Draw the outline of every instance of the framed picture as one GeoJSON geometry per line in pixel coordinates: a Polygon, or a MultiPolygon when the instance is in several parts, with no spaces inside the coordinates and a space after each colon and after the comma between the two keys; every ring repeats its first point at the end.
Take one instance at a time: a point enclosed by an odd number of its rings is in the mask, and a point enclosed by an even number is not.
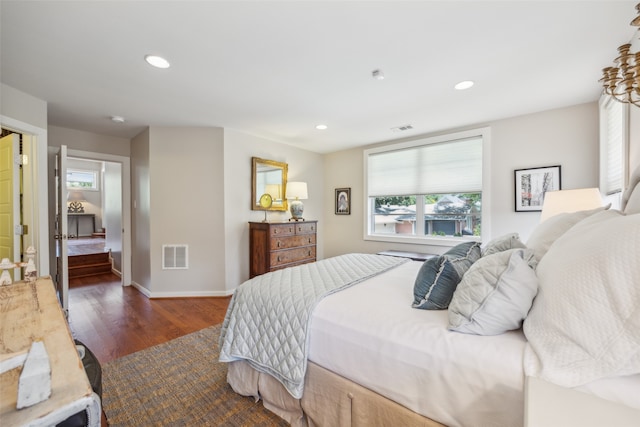
{"type": "Polygon", "coordinates": [[[350,194],[351,188],[336,188],[335,191],[335,215],[350,215],[350,209],[351,201],[350,194]]]}
{"type": "Polygon", "coordinates": [[[515,212],[541,211],[543,204],[546,191],[554,191],[561,190],[561,165],[515,170],[515,212]]]}

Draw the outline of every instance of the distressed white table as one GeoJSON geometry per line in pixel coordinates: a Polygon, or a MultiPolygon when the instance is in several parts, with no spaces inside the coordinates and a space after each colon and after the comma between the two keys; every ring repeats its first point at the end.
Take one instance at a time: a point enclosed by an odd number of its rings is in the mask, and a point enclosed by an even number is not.
{"type": "Polygon", "coordinates": [[[11,358],[28,351],[33,341],[43,341],[50,360],[51,370],[51,396],[46,400],[29,407],[16,410],[19,377],[22,367],[17,367],[0,374],[0,426],[49,426],[57,424],[72,415],[83,410],[87,411],[90,426],[100,426],[101,407],[99,397],[93,392],[60,305],[56,296],[54,285],[50,277],[41,277],[34,283],[19,282],[9,285],[0,287],[0,362],[11,358]]]}

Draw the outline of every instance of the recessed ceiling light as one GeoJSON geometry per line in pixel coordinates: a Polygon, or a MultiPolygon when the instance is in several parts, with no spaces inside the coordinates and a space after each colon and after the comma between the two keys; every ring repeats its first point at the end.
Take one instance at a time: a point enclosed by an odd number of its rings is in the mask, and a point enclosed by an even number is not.
{"type": "Polygon", "coordinates": [[[323,124],[317,124],[315,128],[319,130],[325,130],[329,127],[327,125],[323,124]]]}
{"type": "Polygon", "coordinates": [[[112,116],[111,119],[113,122],[118,123],[124,123],[125,121],[125,119],[121,116],[112,116]]]}
{"type": "Polygon", "coordinates": [[[469,81],[462,81],[456,84],[454,87],[457,90],[463,90],[471,88],[474,84],[474,83],[475,82],[467,80],[469,81]]]}
{"type": "Polygon", "coordinates": [[[159,56],[153,55],[146,55],[145,57],[145,61],[151,65],[155,67],[165,69],[170,67],[170,63],[165,59],[159,56]]]}

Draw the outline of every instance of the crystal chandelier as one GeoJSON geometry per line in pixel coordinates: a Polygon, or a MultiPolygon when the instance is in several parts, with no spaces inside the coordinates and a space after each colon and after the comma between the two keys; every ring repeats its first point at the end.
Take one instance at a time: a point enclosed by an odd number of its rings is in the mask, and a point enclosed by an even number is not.
{"type": "MultiPolygon", "coordinates": [[[[611,96],[620,102],[633,104],[640,107],[640,52],[634,53],[630,51],[632,44],[624,44],[618,48],[619,56],[615,60],[615,67],[607,67],[603,69],[603,77],[599,81],[603,82],[604,89],[604,93],[611,96]]],[[[640,2],[636,6],[639,15],[629,24],[633,26],[640,26],[640,2]]]]}

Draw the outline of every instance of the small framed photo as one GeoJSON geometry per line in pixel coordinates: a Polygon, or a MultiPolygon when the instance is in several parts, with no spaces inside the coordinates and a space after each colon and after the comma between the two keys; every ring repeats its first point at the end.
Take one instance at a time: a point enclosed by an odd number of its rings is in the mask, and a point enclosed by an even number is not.
{"type": "Polygon", "coordinates": [[[335,215],[350,215],[350,210],[351,200],[350,196],[351,188],[336,188],[335,191],[335,215]]]}
{"type": "Polygon", "coordinates": [[[515,170],[515,212],[541,211],[543,206],[545,192],[561,190],[561,165],[515,170]]]}

